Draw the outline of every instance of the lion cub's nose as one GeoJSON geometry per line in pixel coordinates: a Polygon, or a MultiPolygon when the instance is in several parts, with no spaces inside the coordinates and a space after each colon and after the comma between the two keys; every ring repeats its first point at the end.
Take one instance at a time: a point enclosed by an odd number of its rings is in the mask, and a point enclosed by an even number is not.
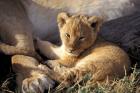
{"type": "Polygon", "coordinates": [[[70,48],[69,48],[68,51],[70,53],[71,53],[76,49],[70,48]]]}

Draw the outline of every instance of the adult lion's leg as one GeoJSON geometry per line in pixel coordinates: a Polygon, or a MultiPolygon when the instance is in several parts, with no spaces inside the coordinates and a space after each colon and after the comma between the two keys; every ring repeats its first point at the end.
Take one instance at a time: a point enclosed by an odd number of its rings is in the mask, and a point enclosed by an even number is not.
{"type": "Polygon", "coordinates": [[[28,16],[23,16],[22,20],[21,18],[20,20],[19,16],[15,15],[16,16],[11,16],[10,19],[6,20],[8,19],[4,17],[4,18],[6,22],[1,24],[0,25],[0,52],[5,53],[3,54],[10,55],[21,54],[30,56],[35,57],[39,59],[40,59],[40,58],[35,51],[34,45],[33,41],[32,30],[33,29],[31,24],[27,17],[28,16]],[[15,26],[16,25],[18,26],[15,26]]]}
{"type": "MultiPolygon", "coordinates": [[[[33,42],[33,38],[32,34],[33,28],[28,17],[24,8],[20,2],[20,0],[0,0],[0,37],[0,52],[1,52],[7,55],[14,55],[18,54],[31,56],[36,57],[38,56],[35,50],[33,42]]],[[[22,83],[18,83],[23,81],[18,78],[24,77],[23,78],[23,79],[27,79],[36,75],[37,75],[37,78],[32,79],[32,82],[27,80],[26,81],[27,83],[31,85],[31,84],[40,78],[42,82],[43,79],[45,83],[46,81],[47,80],[43,78],[47,75],[42,75],[36,67],[36,65],[30,66],[28,65],[30,65],[30,61],[34,63],[31,63],[32,64],[36,64],[33,62],[35,62],[34,60],[30,60],[31,58],[20,56],[15,56],[13,57],[12,58],[12,64],[14,72],[16,72],[18,81],[16,82],[21,86],[26,84],[22,83]],[[33,70],[34,69],[35,74],[31,73],[33,70]]],[[[42,86],[44,86],[43,84],[42,86]]]]}
{"type": "Polygon", "coordinates": [[[13,70],[16,72],[17,78],[16,80],[20,90],[22,90],[23,93],[31,93],[29,92],[38,93],[43,93],[45,89],[48,89],[53,87],[54,83],[55,82],[48,77],[47,77],[46,73],[47,75],[47,70],[46,72],[41,69],[43,68],[41,68],[39,63],[35,58],[27,56],[21,55],[16,55],[12,57],[13,70]]]}
{"type": "Polygon", "coordinates": [[[34,54],[33,55],[34,51],[31,51],[24,48],[22,48],[15,46],[9,45],[5,43],[0,42],[0,52],[5,53],[3,54],[9,55],[22,54],[30,56],[31,56],[35,55],[34,54]]]}

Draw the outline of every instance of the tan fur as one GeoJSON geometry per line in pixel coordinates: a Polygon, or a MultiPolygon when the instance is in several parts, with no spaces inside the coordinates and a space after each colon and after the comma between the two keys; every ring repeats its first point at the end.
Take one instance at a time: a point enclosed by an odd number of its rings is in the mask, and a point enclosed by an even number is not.
{"type": "Polygon", "coordinates": [[[37,36],[43,39],[51,40],[55,40],[59,38],[55,36],[58,36],[57,30],[57,24],[56,20],[57,14],[64,11],[69,13],[70,14],[82,14],[90,16],[94,15],[103,16],[106,21],[117,18],[122,16],[127,15],[135,11],[135,9],[134,0],[96,0],[69,0],[71,1],[67,0],[20,0],[24,2],[25,10],[26,8],[28,16],[35,28],[35,30],[34,31],[37,36]]]}
{"type": "Polygon", "coordinates": [[[62,41],[62,45],[59,47],[53,45],[46,41],[42,41],[38,39],[38,42],[37,42],[39,50],[45,55],[50,58],[55,60],[49,60],[47,64],[48,64],[56,73],[61,74],[54,78],[52,74],[48,76],[52,76],[52,78],[60,82],[64,82],[64,84],[69,85],[75,82],[80,79],[89,72],[91,74],[91,78],[90,82],[92,83],[101,81],[105,81],[107,79],[111,80],[115,78],[115,77],[119,77],[119,78],[124,76],[126,70],[126,74],[129,71],[130,63],[129,57],[128,56],[122,49],[115,45],[109,42],[105,41],[98,36],[98,32],[102,22],[101,18],[95,16],[89,17],[82,15],[77,15],[69,16],[65,13],[60,13],[58,16],[58,24],[60,32],[60,36],[62,41]],[[54,52],[56,51],[54,50],[58,51],[60,52],[54,52]]]}
{"type": "MultiPolygon", "coordinates": [[[[131,13],[134,8],[133,3],[130,2],[130,0],[120,0],[120,2],[115,0],[100,0],[102,1],[96,0],[80,0],[76,1],[72,0],[73,1],[63,0],[0,0],[0,52],[4,53],[8,55],[14,55],[18,54],[30,56],[40,59],[40,58],[36,52],[34,47],[33,40],[33,33],[41,38],[47,38],[47,40],[53,40],[57,38],[58,39],[57,35],[58,36],[57,32],[56,21],[56,17],[59,12],[66,11],[70,13],[71,14],[79,13],[80,14],[92,15],[94,14],[103,16],[109,20],[122,16],[126,14],[131,13]],[[127,8],[130,12],[123,13],[124,9],[126,11],[127,8]],[[108,4],[108,6],[105,5],[108,4]],[[115,8],[114,6],[115,3],[115,8]]],[[[34,70],[32,70],[39,74],[36,78],[27,80],[26,78],[31,75],[32,69],[28,69],[27,73],[25,70],[28,65],[30,65],[30,62],[26,63],[26,65],[21,61],[15,59],[20,59],[20,56],[15,56],[13,62],[12,61],[12,65],[19,64],[23,67],[16,69],[14,65],[13,67],[14,71],[18,73],[19,72],[21,76],[18,75],[17,82],[19,85],[19,87],[23,86],[27,86],[27,84],[25,83],[20,83],[25,80],[28,84],[29,84],[33,86],[32,83],[40,78],[40,79],[44,79],[44,73],[40,75],[40,73],[38,73],[38,69],[34,70]],[[22,78],[20,77],[24,77],[24,79],[22,78]],[[32,82],[28,81],[32,80],[32,82]]],[[[64,46],[60,47],[55,46],[50,43],[42,43],[40,44],[45,44],[39,47],[43,47],[44,51],[41,52],[43,52],[51,58],[53,59],[62,57],[68,54],[64,51],[62,51],[64,46]],[[62,52],[62,54],[56,54],[59,53],[62,52]],[[47,48],[45,47],[48,46],[47,48]],[[51,53],[49,54],[46,53],[51,53]]],[[[42,86],[41,84],[37,86],[39,87],[34,87],[35,90],[42,86]]],[[[26,57],[21,57],[22,59],[20,60],[26,60],[26,57]]],[[[75,58],[72,57],[73,61],[75,64],[75,58]]],[[[31,89],[29,86],[26,90],[27,91],[31,89]]],[[[32,60],[32,64],[36,64],[32,60]]],[[[82,51],[82,49],[81,49],[77,51],[82,51]]],[[[68,63],[66,63],[72,65],[74,64],[68,63]]],[[[69,56],[67,58],[71,59],[69,56]]],[[[64,63],[64,61],[61,62],[64,63]]],[[[42,42],[44,41],[39,41],[42,42]]],[[[28,67],[31,68],[33,67],[28,67]]]]}
{"type": "Polygon", "coordinates": [[[24,12],[22,4],[19,1],[13,0],[13,2],[10,2],[10,0],[1,0],[0,2],[0,6],[4,6],[0,9],[1,18],[0,16],[0,52],[4,53],[8,55],[22,54],[30,56],[37,57],[37,53],[35,51],[33,42],[32,31],[32,25],[28,19],[28,18],[24,12]],[[12,7],[11,10],[8,8],[12,7]],[[25,25],[26,23],[26,26],[22,26],[25,25]],[[22,11],[22,12],[19,11],[23,10],[22,11]],[[8,7],[7,5],[8,3],[8,7]],[[21,13],[18,13],[19,12],[21,13]]]}
{"type": "MultiPolygon", "coordinates": [[[[37,58],[39,60],[41,60],[40,56],[35,52],[35,47],[34,49],[32,30],[33,32],[33,27],[25,11],[24,7],[20,1],[18,0],[1,0],[0,3],[0,52],[1,52],[7,55],[14,55],[18,54],[30,56],[37,58]]],[[[17,76],[17,83],[20,90],[22,86],[23,86],[27,87],[24,89],[27,91],[31,90],[32,91],[34,90],[38,93],[39,89],[42,91],[49,88],[48,84],[49,82],[47,81],[51,81],[52,82],[51,84],[53,85],[53,81],[49,80],[44,73],[40,73],[40,72],[37,68],[37,64],[39,64],[40,63],[36,60],[32,60],[35,58],[26,57],[22,56],[14,56],[12,62],[13,69],[17,76]],[[38,81],[40,78],[41,82],[41,83],[38,84],[38,81]],[[29,63],[32,62],[31,64],[29,63]],[[26,60],[23,60],[24,59],[26,60]],[[33,73],[35,74],[32,74],[33,73]],[[31,86],[28,86],[29,85],[31,86]]],[[[26,91],[25,93],[27,93],[26,91]]]]}
{"type": "Polygon", "coordinates": [[[44,90],[47,89],[52,88],[54,85],[54,81],[52,80],[48,77],[47,77],[46,73],[48,72],[43,72],[45,71],[41,70],[47,67],[41,64],[39,64],[39,63],[35,58],[27,56],[21,55],[16,55],[12,57],[13,70],[15,71],[17,76],[16,80],[17,82],[19,91],[23,93],[44,93],[44,90]]]}

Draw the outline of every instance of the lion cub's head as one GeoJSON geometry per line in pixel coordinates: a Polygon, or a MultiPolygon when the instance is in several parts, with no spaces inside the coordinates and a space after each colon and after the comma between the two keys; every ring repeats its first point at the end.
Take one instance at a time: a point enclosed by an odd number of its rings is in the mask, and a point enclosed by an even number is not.
{"type": "Polygon", "coordinates": [[[97,34],[100,28],[101,24],[102,23],[101,18],[100,18],[96,16],[89,17],[81,15],[79,15],[67,16],[69,15],[65,13],[61,13],[59,14],[57,19],[60,32],[60,36],[62,41],[62,45],[63,45],[66,52],[71,55],[76,56],[77,56],[86,49],[88,49],[94,42],[96,40],[97,34]]]}

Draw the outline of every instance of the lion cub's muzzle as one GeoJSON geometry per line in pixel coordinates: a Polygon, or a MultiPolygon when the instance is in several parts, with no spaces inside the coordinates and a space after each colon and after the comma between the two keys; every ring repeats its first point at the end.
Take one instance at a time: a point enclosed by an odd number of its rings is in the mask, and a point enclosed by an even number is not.
{"type": "Polygon", "coordinates": [[[76,49],[70,48],[66,49],[65,49],[68,54],[72,56],[79,56],[81,53],[81,51],[76,49]]]}

